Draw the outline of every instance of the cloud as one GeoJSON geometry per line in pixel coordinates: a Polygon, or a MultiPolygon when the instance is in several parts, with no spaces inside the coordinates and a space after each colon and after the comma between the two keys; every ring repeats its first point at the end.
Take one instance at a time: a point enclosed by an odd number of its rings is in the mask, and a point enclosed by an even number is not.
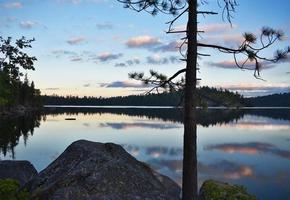
{"type": "Polygon", "coordinates": [[[39,26],[39,23],[35,21],[31,21],[27,20],[28,21],[21,21],[19,24],[20,27],[26,29],[30,29],[36,27],[38,24],[39,26]]]}
{"type": "Polygon", "coordinates": [[[118,67],[127,67],[126,63],[117,63],[113,66],[118,67]]]}
{"type": "Polygon", "coordinates": [[[67,41],[68,44],[73,45],[77,45],[83,43],[86,39],[84,37],[80,36],[76,37],[73,37],[68,40],[67,41]]]}
{"type": "MultiPolygon", "coordinates": [[[[228,23],[214,23],[210,24],[205,24],[198,26],[198,29],[201,31],[203,31],[208,34],[216,34],[231,31],[234,29],[236,29],[238,26],[236,24],[232,24],[232,25],[228,23]]],[[[174,27],[174,31],[182,31],[186,30],[186,25],[179,25],[174,27]]]]}
{"type": "Polygon", "coordinates": [[[83,87],[88,87],[92,86],[88,83],[86,84],[84,84],[83,87]]]}
{"type": "Polygon", "coordinates": [[[151,50],[154,50],[152,51],[168,52],[175,52],[179,51],[179,47],[181,46],[181,42],[177,41],[173,41],[171,42],[170,42],[166,44],[162,44],[157,47],[151,50]]]}
{"type": "MultiPolygon", "coordinates": [[[[96,60],[103,62],[114,60],[119,58],[123,56],[124,55],[120,53],[118,54],[114,54],[109,52],[105,52],[101,53],[98,55],[95,53],[91,51],[85,51],[77,52],[69,50],[60,49],[56,49],[52,51],[51,52],[53,56],[59,57],[63,56],[71,61],[75,62],[80,61],[89,61],[96,62],[96,60]]],[[[75,44],[82,41],[81,40],[81,39],[75,39],[70,42],[75,44]]],[[[137,62],[137,60],[136,60],[133,62],[137,62]]]]}
{"type": "Polygon", "coordinates": [[[243,36],[240,34],[218,34],[216,35],[209,35],[205,36],[201,39],[198,41],[201,43],[209,43],[219,45],[225,45],[231,47],[236,47],[240,45],[244,40],[243,36]]]}
{"type": "Polygon", "coordinates": [[[100,54],[95,58],[97,59],[101,62],[104,62],[118,59],[124,55],[121,53],[115,54],[108,52],[104,52],[100,54]]]}
{"type": "Polygon", "coordinates": [[[134,57],[136,58],[130,59],[124,62],[118,63],[115,64],[115,67],[124,67],[136,65],[140,64],[140,59],[138,57],[134,57]]]}
{"type": "Polygon", "coordinates": [[[116,82],[106,83],[102,83],[101,82],[100,87],[113,88],[144,88],[148,87],[148,86],[141,83],[137,83],[126,81],[114,81],[116,82]]]}
{"type": "MultiPolygon", "coordinates": [[[[172,41],[167,43],[161,42],[158,38],[149,36],[140,36],[129,39],[126,43],[125,43],[128,48],[142,48],[146,49],[150,51],[157,52],[175,52],[179,51],[179,47],[181,46],[182,42],[180,41],[172,41]]],[[[182,47],[186,47],[186,45],[185,45],[182,47]]]]}
{"type": "Polygon", "coordinates": [[[146,35],[144,36],[140,36],[129,39],[126,43],[127,47],[132,48],[151,48],[156,46],[160,44],[162,44],[161,43],[158,38],[153,37],[146,35]]]}
{"type": "Polygon", "coordinates": [[[112,23],[108,22],[103,22],[105,23],[97,23],[96,26],[99,30],[110,29],[114,28],[113,27],[112,23]]]}
{"type": "MultiPolygon", "coordinates": [[[[207,66],[218,67],[218,68],[231,69],[238,69],[238,67],[235,62],[234,60],[225,60],[227,61],[211,62],[206,62],[207,66]]],[[[275,67],[275,65],[273,63],[269,62],[261,62],[262,66],[261,70],[265,69],[269,69],[275,67]]],[[[253,70],[255,70],[255,63],[253,62],[248,62],[244,65],[244,69],[253,70]]],[[[242,66],[242,62],[238,62],[240,66],[241,64],[242,66]]]]}
{"type": "Polygon", "coordinates": [[[179,62],[179,60],[177,56],[171,56],[167,58],[168,57],[161,57],[161,56],[157,54],[153,54],[155,55],[149,56],[147,58],[147,63],[150,64],[156,65],[163,64],[175,63],[179,62]]]}
{"type": "Polygon", "coordinates": [[[132,66],[133,65],[140,64],[140,59],[137,57],[134,58],[126,61],[127,65],[132,66]]]}
{"type": "Polygon", "coordinates": [[[209,150],[209,151],[213,150],[217,150],[222,151],[226,153],[237,153],[254,155],[260,153],[270,153],[283,158],[290,159],[290,150],[283,150],[279,148],[274,145],[267,143],[255,142],[251,142],[249,143],[228,143],[224,144],[210,145],[206,147],[205,146],[205,150],[209,150]]]}
{"type": "Polygon", "coordinates": [[[200,26],[199,25],[199,30],[204,31],[206,33],[220,33],[229,31],[238,27],[237,26],[236,24],[232,24],[232,25],[228,23],[216,23],[212,24],[207,24],[200,26]]]}
{"type": "Polygon", "coordinates": [[[67,55],[77,55],[77,53],[69,50],[55,49],[57,50],[53,50],[51,53],[57,56],[58,58],[58,56],[67,55]]]}
{"type": "Polygon", "coordinates": [[[23,7],[22,3],[20,2],[12,2],[4,4],[4,7],[10,9],[18,9],[23,7]]]}
{"type": "Polygon", "coordinates": [[[286,72],[286,74],[290,74],[290,72],[286,72]]]}

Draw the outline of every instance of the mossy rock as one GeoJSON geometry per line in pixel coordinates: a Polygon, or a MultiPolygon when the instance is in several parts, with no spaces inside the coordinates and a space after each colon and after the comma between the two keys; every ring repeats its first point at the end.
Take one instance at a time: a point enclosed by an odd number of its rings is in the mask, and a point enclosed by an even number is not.
{"type": "Polygon", "coordinates": [[[256,197],[247,193],[247,191],[245,187],[236,185],[232,185],[211,180],[206,180],[203,184],[200,190],[199,196],[199,200],[256,200],[256,197]]]}
{"type": "Polygon", "coordinates": [[[0,200],[28,200],[29,198],[29,194],[26,190],[20,191],[19,192],[20,186],[20,185],[19,181],[12,179],[1,179],[0,182],[0,200]]]}

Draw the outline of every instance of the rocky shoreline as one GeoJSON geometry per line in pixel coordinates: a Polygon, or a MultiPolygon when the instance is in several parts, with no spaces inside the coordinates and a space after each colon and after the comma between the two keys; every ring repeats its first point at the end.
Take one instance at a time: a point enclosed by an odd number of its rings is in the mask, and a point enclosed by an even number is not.
{"type": "MultiPolygon", "coordinates": [[[[18,199],[26,200],[30,199],[51,200],[136,200],[180,200],[181,187],[172,180],[167,177],[156,172],[144,163],[137,160],[123,149],[121,146],[111,143],[102,143],[80,140],[70,144],[63,153],[44,170],[38,173],[32,164],[27,161],[0,161],[0,198],[6,197],[7,200],[10,194],[18,199]],[[12,190],[7,190],[7,181],[14,186],[18,184],[10,180],[17,180],[19,183],[19,188],[15,189],[14,193],[11,193],[12,190]],[[5,189],[1,188],[4,184],[5,189]],[[22,198],[18,198],[20,194],[22,198]]],[[[255,200],[253,196],[247,194],[245,190],[241,187],[221,183],[212,181],[207,181],[203,185],[200,191],[200,195],[199,200],[219,199],[228,195],[236,195],[236,199],[255,200]],[[211,193],[218,196],[214,199],[211,193]]]]}

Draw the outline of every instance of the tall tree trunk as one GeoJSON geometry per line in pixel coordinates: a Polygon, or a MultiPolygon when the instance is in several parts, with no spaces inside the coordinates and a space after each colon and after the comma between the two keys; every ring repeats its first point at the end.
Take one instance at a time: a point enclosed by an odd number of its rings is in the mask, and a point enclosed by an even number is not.
{"type": "Polygon", "coordinates": [[[186,76],[184,111],[184,133],[183,162],[182,197],[183,200],[197,200],[197,188],[198,190],[197,181],[197,169],[196,138],[197,134],[196,119],[196,87],[197,81],[196,76],[197,54],[197,0],[189,0],[188,22],[187,26],[188,48],[187,55],[186,72],[186,76]]]}

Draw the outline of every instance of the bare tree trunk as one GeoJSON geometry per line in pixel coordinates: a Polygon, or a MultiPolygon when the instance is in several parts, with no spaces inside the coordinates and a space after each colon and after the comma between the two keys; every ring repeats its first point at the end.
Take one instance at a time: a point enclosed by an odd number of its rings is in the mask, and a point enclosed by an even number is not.
{"type": "Polygon", "coordinates": [[[197,0],[189,0],[188,22],[187,26],[188,48],[187,56],[186,73],[186,77],[184,111],[184,131],[183,166],[182,199],[185,200],[197,200],[197,188],[198,190],[197,181],[197,169],[196,138],[197,134],[196,119],[196,87],[197,81],[196,76],[197,54],[197,0]]]}

